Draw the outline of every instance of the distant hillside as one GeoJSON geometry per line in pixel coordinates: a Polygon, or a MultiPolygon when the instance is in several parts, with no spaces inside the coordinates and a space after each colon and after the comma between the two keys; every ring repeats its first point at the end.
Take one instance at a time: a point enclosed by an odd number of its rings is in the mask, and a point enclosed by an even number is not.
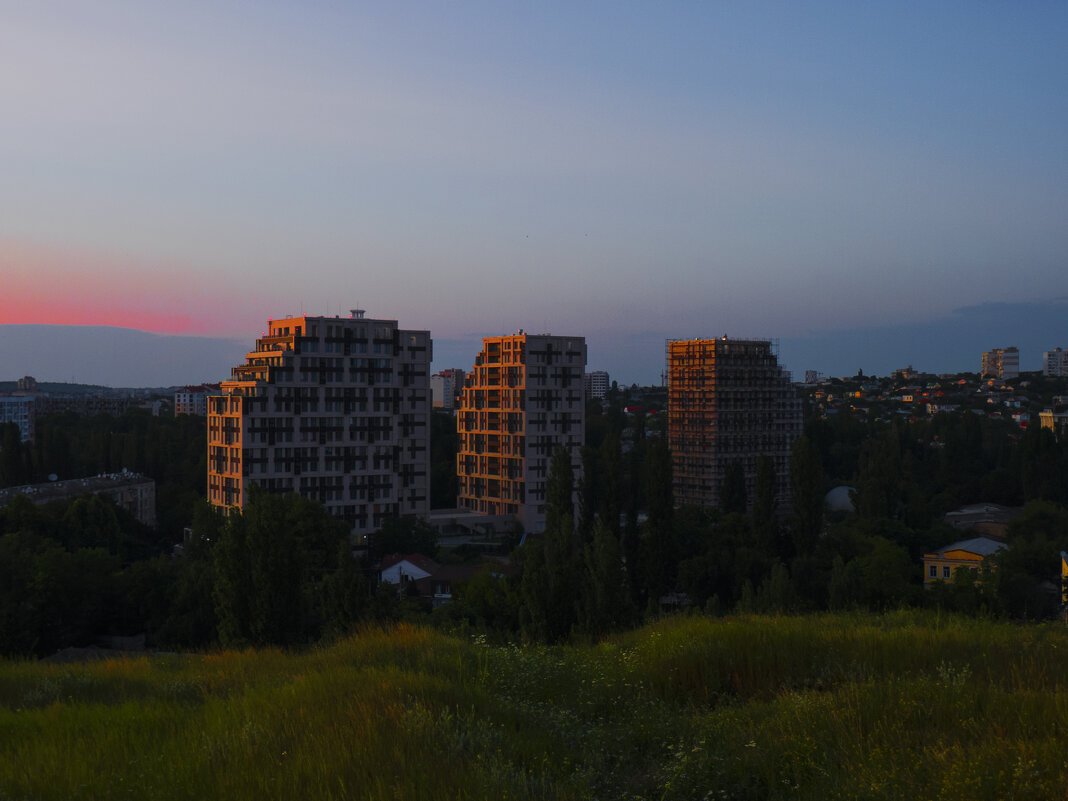
{"type": "MultiPolygon", "coordinates": [[[[103,326],[13,325],[0,325],[0,378],[12,382],[24,376],[33,376],[40,382],[99,385],[106,387],[165,387],[221,381],[229,378],[231,368],[241,362],[251,343],[233,339],[163,335],[132,329],[103,326]]],[[[47,391],[62,392],[66,390],[41,387],[47,391]]]]}
{"type": "MultiPolygon", "coordinates": [[[[127,395],[134,392],[141,393],[168,394],[180,385],[170,385],[158,387],[112,387],[95,384],[86,384],[63,382],[56,382],[38,381],[36,391],[55,395],[77,396],[86,395],[92,396],[99,395],[127,395]]],[[[0,394],[10,394],[18,391],[17,381],[0,381],[0,394]]]]}

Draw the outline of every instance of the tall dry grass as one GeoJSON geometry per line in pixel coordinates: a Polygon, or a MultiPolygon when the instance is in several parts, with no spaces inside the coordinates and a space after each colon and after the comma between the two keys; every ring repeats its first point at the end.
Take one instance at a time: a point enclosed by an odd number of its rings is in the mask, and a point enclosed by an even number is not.
{"type": "Polygon", "coordinates": [[[590,647],[496,646],[408,626],[364,630],[328,648],[297,654],[269,650],[142,658],[81,665],[0,663],[0,799],[158,799],[607,798],[1063,798],[1068,782],[1068,668],[1068,633],[1059,626],[1018,626],[913,612],[885,615],[671,619],[590,647]]]}

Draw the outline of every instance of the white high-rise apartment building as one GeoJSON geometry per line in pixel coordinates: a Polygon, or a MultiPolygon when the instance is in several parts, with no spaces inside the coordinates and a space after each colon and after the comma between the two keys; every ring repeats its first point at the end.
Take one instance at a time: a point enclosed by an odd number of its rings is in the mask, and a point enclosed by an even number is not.
{"type": "Polygon", "coordinates": [[[434,407],[452,411],[456,406],[456,400],[459,393],[462,389],[465,373],[461,368],[450,368],[432,375],[430,379],[434,407]]]}
{"type": "Polygon", "coordinates": [[[231,380],[221,384],[221,394],[208,399],[208,500],[217,507],[244,507],[252,484],[274,493],[294,492],[322,502],[329,513],[348,521],[355,535],[376,531],[388,517],[429,514],[430,491],[429,444],[431,336],[427,330],[400,330],[396,321],[366,319],[362,310],[353,310],[351,318],[303,316],[272,320],[243,365],[233,368],[231,380]]]}
{"type": "Polygon", "coordinates": [[[586,396],[601,399],[605,399],[609,386],[609,374],[605,371],[594,371],[584,374],[584,381],[586,396]]]}
{"type": "Polygon", "coordinates": [[[1058,347],[1051,351],[1047,351],[1043,353],[1043,375],[1048,376],[1057,377],[1068,376],[1068,351],[1058,347]]]}

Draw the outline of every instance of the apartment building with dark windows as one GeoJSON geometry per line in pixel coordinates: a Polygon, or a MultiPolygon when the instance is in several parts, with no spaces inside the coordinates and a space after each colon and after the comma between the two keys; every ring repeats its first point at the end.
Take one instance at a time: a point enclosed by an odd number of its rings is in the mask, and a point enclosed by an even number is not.
{"type": "Polygon", "coordinates": [[[458,449],[458,507],[490,515],[514,515],[529,533],[544,530],[546,484],[550,461],[558,445],[568,449],[576,481],[581,474],[581,448],[584,443],[585,409],[584,375],[587,353],[585,338],[574,336],[531,335],[521,331],[514,335],[484,338],[482,350],[466,378],[457,415],[458,449]]]}
{"type": "Polygon", "coordinates": [[[428,514],[430,494],[429,441],[431,401],[429,379],[432,345],[429,330],[400,330],[397,321],[366,319],[363,310],[352,310],[350,318],[303,316],[272,320],[242,365],[233,368],[231,380],[221,383],[221,394],[208,397],[208,500],[224,508],[245,506],[252,484],[275,493],[295,492],[323,503],[328,512],[348,522],[357,536],[376,531],[388,517],[428,514]]]}

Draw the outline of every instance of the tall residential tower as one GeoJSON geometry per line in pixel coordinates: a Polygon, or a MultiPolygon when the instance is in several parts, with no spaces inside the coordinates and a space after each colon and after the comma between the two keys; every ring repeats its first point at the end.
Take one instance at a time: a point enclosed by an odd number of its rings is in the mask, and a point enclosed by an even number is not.
{"type": "Polygon", "coordinates": [[[431,405],[429,383],[432,343],[428,330],[400,330],[396,321],[365,319],[363,310],[353,310],[350,318],[302,316],[273,320],[243,364],[232,369],[232,380],[221,384],[221,394],[208,398],[208,500],[218,507],[244,506],[253,483],[272,493],[295,492],[323,503],[328,512],[347,521],[356,535],[373,532],[389,517],[412,514],[426,517],[429,511],[429,418],[431,405]]]}
{"type": "Polygon", "coordinates": [[[1019,377],[1019,350],[1015,347],[1010,347],[1003,349],[995,349],[981,354],[981,376],[1003,379],[1014,379],[1019,377]]]}
{"type": "Polygon", "coordinates": [[[550,460],[557,446],[568,448],[576,478],[581,474],[581,448],[584,443],[585,405],[583,377],[587,354],[584,338],[526,334],[521,331],[515,335],[486,338],[471,373],[467,375],[457,415],[458,445],[458,507],[493,515],[515,515],[527,531],[536,532],[545,529],[546,482],[550,460]]]}
{"type": "Polygon", "coordinates": [[[757,460],[762,453],[772,458],[776,474],[778,507],[785,512],[791,501],[789,466],[792,443],[802,432],[802,408],[788,374],[779,366],[770,340],[728,339],[677,340],[668,342],[668,440],[673,460],[675,505],[718,506],[721,483],[731,462],[740,462],[745,476],[749,504],[754,500],[757,460]]]}

